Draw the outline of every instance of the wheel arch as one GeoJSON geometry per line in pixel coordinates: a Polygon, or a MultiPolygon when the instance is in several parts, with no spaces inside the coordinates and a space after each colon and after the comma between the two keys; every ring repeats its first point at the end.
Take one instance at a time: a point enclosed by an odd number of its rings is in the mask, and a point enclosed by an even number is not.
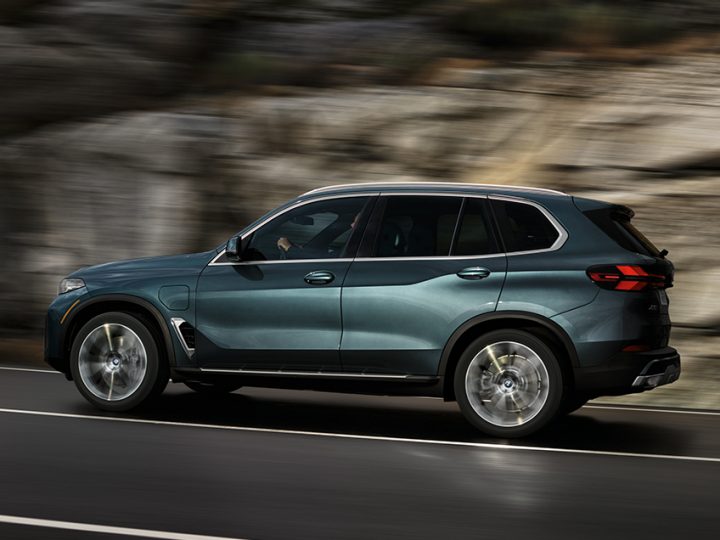
{"type": "Polygon", "coordinates": [[[484,334],[494,330],[508,329],[523,330],[539,338],[549,346],[558,359],[562,370],[564,384],[569,387],[574,387],[574,369],[578,364],[577,352],[572,341],[565,331],[555,322],[545,317],[535,314],[512,311],[496,312],[472,318],[461,325],[452,335],[443,349],[438,374],[443,382],[442,395],[446,401],[454,401],[455,397],[453,381],[457,364],[462,353],[472,341],[484,334]]]}
{"type": "Polygon", "coordinates": [[[135,316],[145,323],[156,338],[160,354],[167,362],[169,367],[174,367],[176,363],[173,344],[170,332],[166,322],[158,308],[145,299],[131,295],[121,294],[113,294],[92,297],[85,301],[74,311],[65,323],[65,328],[62,336],[63,370],[67,377],[71,377],[69,368],[70,354],[74,338],[85,323],[94,317],[100,314],[113,311],[125,312],[135,316]]]}

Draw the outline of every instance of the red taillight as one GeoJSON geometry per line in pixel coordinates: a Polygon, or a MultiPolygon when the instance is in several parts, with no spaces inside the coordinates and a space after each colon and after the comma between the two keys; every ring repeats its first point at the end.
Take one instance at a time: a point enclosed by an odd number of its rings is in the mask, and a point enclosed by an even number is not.
{"type": "Polygon", "coordinates": [[[623,347],[622,351],[625,352],[643,352],[648,351],[650,350],[650,346],[641,344],[632,344],[634,345],[630,345],[623,347]]]}
{"type": "Polygon", "coordinates": [[[607,289],[623,291],[640,291],[649,288],[666,288],[669,284],[669,280],[667,276],[650,272],[641,266],[637,265],[609,265],[607,266],[596,266],[588,269],[587,273],[591,280],[601,287],[607,289]]]}

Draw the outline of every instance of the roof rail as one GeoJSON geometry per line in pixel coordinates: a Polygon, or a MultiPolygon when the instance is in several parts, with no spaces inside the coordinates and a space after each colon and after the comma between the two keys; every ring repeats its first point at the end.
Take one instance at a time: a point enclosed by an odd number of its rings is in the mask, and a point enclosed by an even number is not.
{"type": "Polygon", "coordinates": [[[495,188],[512,191],[531,191],[559,195],[568,195],[560,191],[550,189],[534,187],[493,184],[486,184],[451,182],[406,182],[398,181],[396,182],[372,182],[349,184],[341,184],[322,187],[314,189],[303,194],[304,195],[316,194],[337,189],[360,187],[375,187],[380,188],[385,187],[389,188],[401,186],[404,187],[451,187],[480,188],[491,189],[495,188]]]}

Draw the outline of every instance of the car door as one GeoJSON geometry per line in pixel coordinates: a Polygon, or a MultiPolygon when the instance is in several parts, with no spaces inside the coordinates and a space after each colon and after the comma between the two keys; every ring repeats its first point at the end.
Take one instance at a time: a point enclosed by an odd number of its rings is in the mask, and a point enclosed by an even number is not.
{"type": "Polygon", "coordinates": [[[220,256],[204,270],[199,280],[197,292],[196,356],[201,367],[259,370],[319,370],[340,371],[339,348],[342,330],[340,297],[342,285],[362,232],[362,218],[373,198],[366,196],[350,196],[312,201],[293,206],[243,236],[241,262],[232,262],[220,256]]]}
{"type": "Polygon", "coordinates": [[[486,198],[457,195],[418,195],[397,193],[383,195],[376,205],[357,257],[348,271],[342,294],[343,330],[341,353],[344,370],[352,372],[433,375],[437,373],[442,351],[453,332],[463,323],[473,317],[495,310],[505,277],[507,262],[499,247],[490,217],[486,198]]]}

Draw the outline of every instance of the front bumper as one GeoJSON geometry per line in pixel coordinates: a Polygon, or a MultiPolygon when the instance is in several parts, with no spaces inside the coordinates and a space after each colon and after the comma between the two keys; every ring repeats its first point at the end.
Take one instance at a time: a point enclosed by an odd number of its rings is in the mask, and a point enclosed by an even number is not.
{"type": "Polygon", "coordinates": [[[618,395],[641,392],[674,382],[679,378],[681,371],[681,361],[680,356],[674,348],[666,347],[661,349],[637,353],[621,353],[606,363],[589,368],[578,368],[574,370],[576,390],[593,396],[608,395],[618,395]]]}

